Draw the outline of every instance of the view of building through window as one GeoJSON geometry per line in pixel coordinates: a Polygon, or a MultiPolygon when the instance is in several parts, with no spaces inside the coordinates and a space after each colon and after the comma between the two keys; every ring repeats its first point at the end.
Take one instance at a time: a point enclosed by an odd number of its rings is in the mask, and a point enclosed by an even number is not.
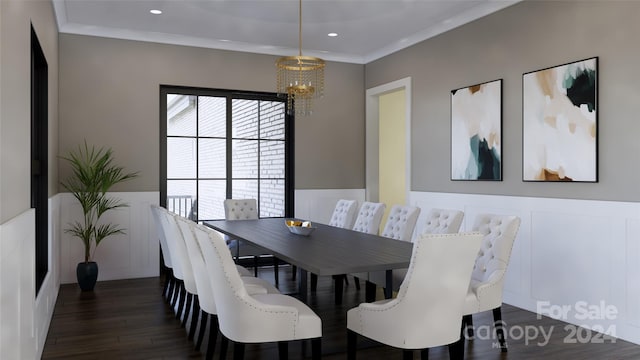
{"type": "Polygon", "coordinates": [[[286,206],[286,127],[285,121],[286,101],[253,99],[226,95],[218,96],[191,94],[166,93],[166,205],[169,210],[197,221],[224,219],[223,200],[227,198],[257,198],[260,217],[284,217],[286,206]]]}

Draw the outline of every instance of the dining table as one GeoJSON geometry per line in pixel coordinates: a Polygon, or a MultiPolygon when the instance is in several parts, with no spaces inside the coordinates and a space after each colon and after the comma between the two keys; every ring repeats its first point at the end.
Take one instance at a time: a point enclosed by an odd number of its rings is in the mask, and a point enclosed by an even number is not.
{"type": "MultiPolygon", "coordinates": [[[[289,229],[284,218],[263,218],[255,220],[218,220],[204,221],[204,225],[233,238],[248,242],[284,261],[298,268],[298,296],[301,301],[307,302],[308,290],[308,273],[320,276],[334,276],[337,286],[342,286],[342,275],[378,271],[385,271],[385,297],[389,299],[392,295],[393,284],[392,269],[409,268],[413,243],[318,223],[310,224],[315,229],[308,235],[293,234],[289,229]]],[[[336,299],[336,304],[341,299],[336,299]]]]}

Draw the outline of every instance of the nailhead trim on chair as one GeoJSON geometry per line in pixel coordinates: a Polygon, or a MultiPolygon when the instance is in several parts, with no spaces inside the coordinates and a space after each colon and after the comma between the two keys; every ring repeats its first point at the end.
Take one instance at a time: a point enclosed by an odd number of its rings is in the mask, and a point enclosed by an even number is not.
{"type": "MultiPolygon", "coordinates": [[[[296,339],[296,331],[297,323],[296,319],[297,313],[292,311],[266,311],[256,306],[246,299],[250,296],[245,297],[241,297],[240,294],[244,292],[246,293],[246,290],[242,289],[237,289],[239,290],[234,291],[234,297],[240,301],[246,304],[252,308],[257,310],[261,312],[284,315],[293,316],[293,338],[296,339]]],[[[231,288],[234,288],[233,283],[230,278],[229,273],[225,266],[224,271],[225,279],[229,284],[231,288]]],[[[221,264],[224,263],[217,249],[214,244],[215,253],[219,260],[221,264]]],[[[212,242],[215,240],[211,239],[209,240],[212,242]]]]}

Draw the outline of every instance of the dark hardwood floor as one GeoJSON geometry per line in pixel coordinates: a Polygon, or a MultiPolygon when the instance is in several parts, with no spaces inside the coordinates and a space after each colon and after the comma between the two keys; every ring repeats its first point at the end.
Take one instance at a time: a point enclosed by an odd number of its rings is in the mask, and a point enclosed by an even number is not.
{"type": "MultiPolygon", "coordinates": [[[[176,318],[171,308],[161,297],[162,279],[156,278],[99,282],[93,292],[81,292],[75,284],[61,286],[43,354],[43,359],[197,359],[204,358],[205,342],[201,353],[193,350],[193,343],[187,340],[187,333],[176,318]]],[[[599,336],[581,328],[579,340],[590,340],[566,344],[567,337],[571,338],[571,325],[547,318],[537,319],[535,314],[505,304],[503,308],[503,319],[507,326],[508,353],[501,353],[491,335],[493,328],[488,326],[492,320],[490,312],[474,316],[474,324],[477,328],[477,339],[466,342],[465,359],[493,360],[508,359],[640,359],[640,346],[623,341],[599,336]],[[540,331],[551,334],[548,343],[540,331]],[[529,333],[528,339],[522,336],[523,332],[529,333]]],[[[360,291],[356,291],[352,277],[345,289],[343,306],[333,305],[333,284],[329,277],[321,277],[318,282],[318,291],[309,297],[309,305],[323,318],[323,359],[346,359],[346,311],[364,300],[364,285],[360,291]]],[[[400,350],[376,344],[359,337],[358,359],[401,359],[403,354],[400,350]]],[[[247,345],[245,359],[277,359],[277,345],[273,344],[247,345]]],[[[280,290],[284,293],[295,291],[295,285],[290,279],[290,268],[283,266],[280,275],[280,290]]],[[[290,359],[302,359],[304,347],[308,353],[310,346],[299,343],[289,346],[290,359]]],[[[433,360],[448,360],[448,351],[446,347],[431,349],[429,358],[433,360]]],[[[267,279],[273,279],[273,269],[261,268],[260,276],[267,279]]],[[[389,324],[390,332],[403,324],[389,324]]],[[[232,359],[232,346],[227,357],[232,359]]],[[[414,358],[420,358],[417,351],[414,358]]]]}

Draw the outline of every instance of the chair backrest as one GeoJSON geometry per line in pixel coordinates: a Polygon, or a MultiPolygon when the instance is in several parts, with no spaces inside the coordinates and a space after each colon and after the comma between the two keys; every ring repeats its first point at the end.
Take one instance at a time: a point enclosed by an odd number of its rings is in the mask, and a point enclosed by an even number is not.
{"type": "Polygon", "coordinates": [[[150,208],[156,229],[159,238],[162,254],[162,258],[165,266],[172,269],[171,254],[166,238],[166,235],[164,230],[160,216],[161,216],[160,210],[163,209],[156,205],[151,205],[150,208]]]}
{"type": "Polygon", "coordinates": [[[405,348],[427,348],[455,342],[460,336],[460,330],[463,313],[463,307],[469,284],[474,259],[480,246],[482,235],[478,233],[457,233],[455,234],[422,234],[416,238],[410,264],[397,296],[387,307],[396,312],[392,317],[397,324],[402,324],[401,331],[388,332],[388,328],[380,330],[389,334],[384,335],[389,345],[405,348]]]}
{"type": "Polygon", "coordinates": [[[225,219],[228,220],[251,220],[258,219],[259,215],[258,216],[257,204],[256,199],[224,199],[225,219]]]}
{"type": "Polygon", "coordinates": [[[202,250],[210,280],[218,313],[220,331],[229,339],[236,342],[250,343],[255,342],[269,342],[282,337],[296,338],[296,326],[298,322],[298,312],[296,308],[282,305],[274,305],[261,302],[248,295],[229,251],[224,240],[218,232],[208,232],[208,238],[196,236],[202,250]]]}
{"type": "Polygon", "coordinates": [[[201,249],[196,238],[196,232],[202,232],[204,237],[208,237],[208,233],[206,229],[202,229],[203,226],[183,217],[176,216],[176,219],[180,230],[183,236],[190,259],[194,277],[198,291],[199,302],[201,309],[210,314],[217,314],[217,308],[216,308],[210,281],[201,249]]]}
{"type": "Polygon", "coordinates": [[[330,220],[329,225],[331,226],[349,229],[352,229],[354,224],[357,213],[357,200],[352,200],[340,199],[336,204],[330,220]]]}
{"type": "Polygon", "coordinates": [[[384,203],[364,202],[361,206],[353,228],[353,230],[371,234],[378,234],[380,225],[386,206],[384,203]]]}
{"type": "Polygon", "coordinates": [[[179,264],[180,272],[181,277],[175,276],[184,281],[184,287],[189,293],[198,294],[196,285],[190,260],[182,234],[179,229],[175,218],[176,214],[163,209],[161,212],[167,236],[167,242],[172,245],[172,260],[178,260],[179,264]]]}
{"type": "Polygon", "coordinates": [[[474,270],[472,274],[472,282],[479,282],[494,281],[503,277],[508,265],[511,252],[520,224],[520,218],[516,216],[499,215],[489,214],[480,214],[476,217],[472,230],[480,232],[484,237],[475,262],[474,270]]]}
{"type": "Polygon", "coordinates": [[[410,241],[412,240],[412,235],[420,212],[420,208],[411,206],[397,205],[393,205],[388,216],[383,230],[381,236],[392,238],[397,240],[410,241]]]}
{"type": "Polygon", "coordinates": [[[423,227],[422,233],[429,234],[439,234],[458,233],[464,216],[464,212],[457,210],[433,208],[427,213],[424,229],[423,227]]]}

